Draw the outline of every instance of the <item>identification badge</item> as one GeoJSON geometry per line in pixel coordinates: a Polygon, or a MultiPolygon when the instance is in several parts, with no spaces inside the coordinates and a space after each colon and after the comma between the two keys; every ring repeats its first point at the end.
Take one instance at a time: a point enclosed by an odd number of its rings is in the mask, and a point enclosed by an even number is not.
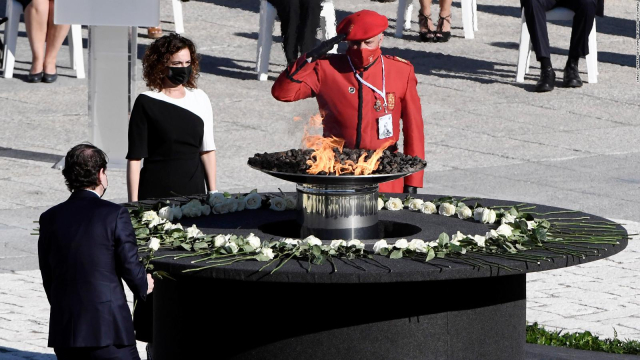
{"type": "Polygon", "coordinates": [[[387,114],[378,118],[378,129],[379,139],[383,139],[388,138],[393,136],[393,131],[392,116],[391,114],[387,114]]]}

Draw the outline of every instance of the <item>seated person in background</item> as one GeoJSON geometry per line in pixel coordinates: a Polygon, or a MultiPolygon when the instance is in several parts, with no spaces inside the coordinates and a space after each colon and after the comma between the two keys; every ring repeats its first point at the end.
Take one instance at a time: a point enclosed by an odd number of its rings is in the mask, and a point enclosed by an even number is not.
{"type": "Polygon", "coordinates": [[[153,289],[153,280],[139,260],[137,241],[127,209],[119,205],[100,199],[108,187],[106,154],[91,144],[81,144],[72,148],[65,157],[65,167],[62,172],[71,195],[68,200],[49,209],[40,216],[39,225],[38,255],[43,284],[51,309],[50,313],[48,346],[53,347],[58,359],[140,359],[137,352],[132,320],[122,284],[123,279],[134,295],[143,300],[153,289]]]}
{"type": "Polygon", "coordinates": [[[541,64],[541,71],[540,78],[535,87],[535,92],[546,92],[554,89],[555,81],[555,75],[550,58],[550,47],[547,29],[546,12],[556,7],[565,7],[575,12],[573,22],[569,52],[569,56],[564,71],[563,86],[573,88],[583,86],[579,75],[578,66],[579,58],[589,55],[588,38],[594,23],[595,16],[603,16],[604,0],[521,0],[521,4],[524,10],[528,30],[530,34],[532,46],[536,54],[536,58],[541,64]]]}
{"type": "Polygon", "coordinates": [[[267,0],[276,8],[281,24],[281,31],[283,38],[283,46],[288,65],[293,64],[300,55],[307,52],[315,47],[317,42],[316,37],[317,29],[319,28],[321,7],[322,0],[267,0]]]}

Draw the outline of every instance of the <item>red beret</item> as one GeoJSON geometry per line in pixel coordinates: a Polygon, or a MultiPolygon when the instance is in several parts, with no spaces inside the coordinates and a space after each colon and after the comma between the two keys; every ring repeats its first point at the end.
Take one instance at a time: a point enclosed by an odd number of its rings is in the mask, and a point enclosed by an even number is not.
{"type": "Polygon", "coordinates": [[[370,10],[362,10],[348,16],[341,21],[336,30],[337,34],[347,34],[345,41],[360,41],[369,39],[383,32],[388,26],[388,21],[386,17],[370,10]]]}

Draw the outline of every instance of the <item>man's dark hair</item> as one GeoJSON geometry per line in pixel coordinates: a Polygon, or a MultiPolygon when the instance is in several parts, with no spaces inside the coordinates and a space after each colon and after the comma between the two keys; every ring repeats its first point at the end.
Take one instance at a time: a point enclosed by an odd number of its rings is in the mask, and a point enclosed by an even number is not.
{"type": "Polygon", "coordinates": [[[93,189],[100,184],[99,176],[100,168],[106,171],[108,159],[105,153],[97,147],[87,143],[83,143],[75,146],[68,151],[65,158],[65,166],[62,172],[67,188],[72,191],[89,188],[93,189]]]}

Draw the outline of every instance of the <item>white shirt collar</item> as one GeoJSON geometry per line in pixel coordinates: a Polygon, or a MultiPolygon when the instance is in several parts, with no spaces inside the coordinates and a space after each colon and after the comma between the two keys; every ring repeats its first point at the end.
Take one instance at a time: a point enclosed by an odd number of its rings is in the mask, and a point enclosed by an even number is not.
{"type": "Polygon", "coordinates": [[[100,196],[96,191],[89,189],[84,189],[84,190],[92,192],[98,196],[99,198],[100,196]]]}

